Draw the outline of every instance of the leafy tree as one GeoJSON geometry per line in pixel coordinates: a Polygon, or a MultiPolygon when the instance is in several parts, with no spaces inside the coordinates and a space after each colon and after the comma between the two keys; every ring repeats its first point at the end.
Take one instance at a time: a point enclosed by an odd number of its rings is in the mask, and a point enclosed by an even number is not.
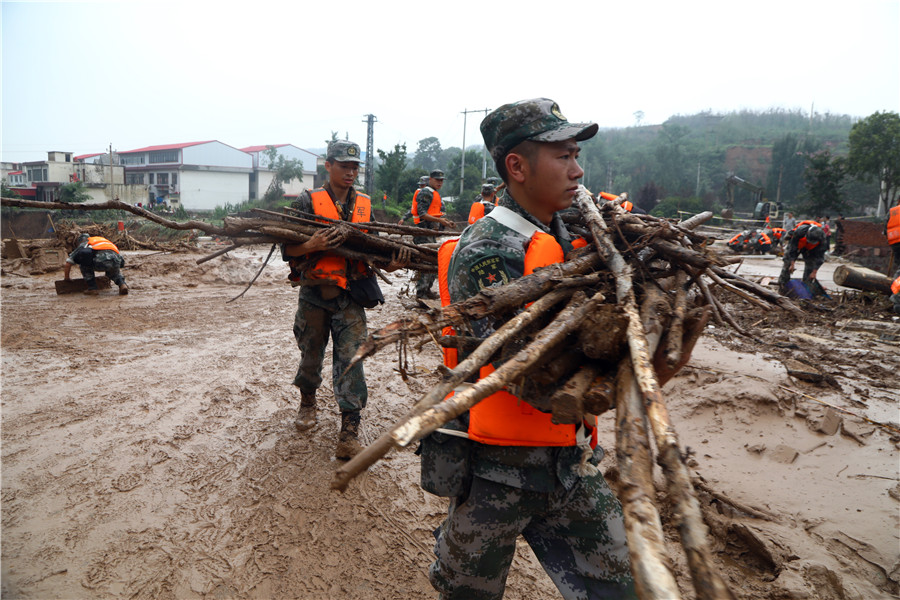
{"type": "Polygon", "coordinates": [[[811,155],[808,160],[808,165],[804,175],[807,191],[803,198],[801,206],[802,211],[812,215],[819,215],[843,212],[847,210],[847,205],[843,198],[841,189],[846,175],[846,160],[842,157],[833,157],[829,151],[825,150],[811,155]]]}
{"type": "Polygon", "coordinates": [[[849,135],[850,150],[847,165],[849,173],[868,181],[874,179],[882,181],[882,188],[879,200],[878,214],[883,214],[889,203],[900,188],[900,115],[893,112],[877,112],[853,125],[849,135]]]}
{"type": "MultiPolygon", "coordinates": [[[[474,195],[480,193],[482,178],[482,170],[483,158],[480,150],[470,149],[466,151],[463,189],[459,204],[453,208],[458,211],[462,211],[463,204],[467,215],[474,195]]],[[[446,171],[447,178],[441,193],[443,197],[456,196],[459,192],[459,177],[462,153],[458,152],[448,163],[446,171]]],[[[489,171],[488,176],[492,176],[489,171]]]]}
{"type": "Polygon", "coordinates": [[[288,183],[294,179],[302,180],[303,176],[302,163],[299,159],[289,159],[284,156],[279,154],[277,149],[273,146],[269,145],[263,153],[268,162],[268,169],[274,171],[273,179],[263,197],[263,204],[271,206],[284,198],[284,190],[283,185],[288,183]]]}
{"type": "Polygon", "coordinates": [[[683,126],[667,122],[663,126],[659,134],[658,144],[655,150],[655,155],[657,162],[657,180],[663,188],[671,191],[688,193],[692,190],[688,181],[689,175],[693,170],[690,165],[695,161],[689,159],[686,149],[686,145],[689,129],[683,126]]]}
{"type": "Polygon", "coordinates": [[[62,185],[59,188],[59,193],[60,201],[71,203],[83,203],[91,199],[91,196],[86,191],[82,182],[79,181],[62,185]]]}
{"type": "Polygon", "coordinates": [[[0,182],[0,195],[5,198],[18,198],[19,194],[12,189],[7,186],[7,181],[4,177],[0,182]]]}
{"type": "Polygon", "coordinates": [[[412,162],[413,166],[428,172],[438,168],[442,152],[440,141],[435,137],[430,137],[420,140],[412,162]]]}
{"type": "Polygon", "coordinates": [[[400,183],[401,177],[407,166],[407,154],[406,143],[402,144],[395,144],[394,149],[387,153],[380,149],[376,150],[380,159],[380,163],[377,168],[376,173],[376,183],[380,189],[385,190],[390,198],[399,198],[400,194],[400,183]]]}

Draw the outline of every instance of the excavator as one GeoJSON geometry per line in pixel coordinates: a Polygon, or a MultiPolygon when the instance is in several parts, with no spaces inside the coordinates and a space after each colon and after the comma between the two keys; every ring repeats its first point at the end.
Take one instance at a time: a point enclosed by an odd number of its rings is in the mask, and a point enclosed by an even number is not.
{"type": "Polygon", "coordinates": [[[767,217],[774,220],[779,216],[782,206],[780,202],[776,203],[770,202],[767,199],[763,198],[764,188],[751,183],[737,176],[733,172],[729,172],[726,177],[726,205],[721,214],[723,218],[729,220],[733,219],[734,211],[734,192],[735,188],[741,188],[749,191],[752,195],[752,200],[754,208],[753,216],[754,220],[763,220],[767,217]]]}

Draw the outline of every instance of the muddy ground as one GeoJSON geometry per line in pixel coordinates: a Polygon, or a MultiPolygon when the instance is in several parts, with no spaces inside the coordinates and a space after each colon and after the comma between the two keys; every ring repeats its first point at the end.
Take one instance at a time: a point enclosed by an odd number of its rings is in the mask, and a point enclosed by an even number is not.
{"type": "MultiPolygon", "coordinates": [[[[256,248],[196,266],[199,254],[126,252],[130,296],[55,295],[53,283],[61,274],[3,274],[2,291],[2,598],[225,598],[394,599],[435,598],[424,573],[432,559],[432,531],[442,519],[447,502],[419,489],[419,465],[412,448],[392,453],[341,493],[330,490],[339,417],[330,389],[330,360],[319,402],[327,408],[316,430],[298,435],[291,422],[300,397],[291,382],[299,357],[291,331],[297,292],[286,283],[286,267],[276,260],[241,299],[228,303],[255,274],[268,249],[256,248]]],[[[900,369],[900,325],[876,305],[841,303],[836,299],[802,320],[736,303],[732,309],[761,342],[751,341],[715,324],[708,329],[686,369],[664,388],[674,424],[698,479],[718,565],[739,598],[873,599],[897,597],[900,574],[900,493],[897,374],[900,369]],[[783,361],[793,358],[814,366],[826,376],[824,384],[807,383],[788,375],[783,361]]],[[[365,362],[371,400],[363,415],[362,441],[371,442],[435,382],[439,351],[429,343],[411,356],[414,375],[404,382],[396,371],[396,352],[388,350],[365,362]]],[[[520,545],[504,597],[512,600],[559,597],[526,545],[520,545]]],[[[369,311],[370,329],[389,323],[407,310],[409,273],[393,273],[386,305],[369,311]]],[[[682,554],[673,553],[685,597],[693,598],[682,554]]],[[[613,448],[612,418],[606,415],[602,444],[613,448]]],[[[610,451],[602,466],[614,481],[614,459],[610,451]]]]}

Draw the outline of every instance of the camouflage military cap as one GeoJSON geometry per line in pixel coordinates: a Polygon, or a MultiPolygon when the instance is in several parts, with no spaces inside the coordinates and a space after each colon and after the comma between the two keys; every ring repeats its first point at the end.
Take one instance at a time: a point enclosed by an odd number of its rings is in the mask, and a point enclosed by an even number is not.
{"type": "Polygon", "coordinates": [[[429,176],[425,175],[424,175],[419,178],[418,185],[421,186],[425,186],[427,185],[429,180],[429,176]]]}
{"type": "Polygon", "coordinates": [[[444,171],[440,170],[433,170],[430,174],[430,178],[441,180],[445,179],[444,171]]]}
{"type": "Polygon", "coordinates": [[[810,242],[818,244],[824,242],[826,237],[823,229],[817,226],[810,226],[806,234],[806,239],[810,242]]]}
{"type": "Polygon", "coordinates": [[[595,123],[570,123],[562,114],[557,103],[547,98],[536,98],[503,105],[486,116],[480,126],[485,143],[495,162],[499,161],[517,145],[523,141],[528,140],[539,142],[555,142],[573,139],[580,141],[591,138],[597,133],[599,126],[595,123]]]}
{"type": "Polygon", "coordinates": [[[495,192],[495,187],[493,184],[489,183],[483,183],[481,189],[481,193],[484,194],[491,194],[495,192]]]}
{"type": "Polygon", "coordinates": [[[329,143],[327,151],[326,160],[330,162],[354,162],[358,163],[362,162],[361,155],[361,151],[359,145],[349,141],[339,140],[329,143]]]}
{"type": "Polygon", "coordinates": [[[488,177],[486,180],[487,183],[492,185],[496,188],[498,186],[502,183],[502,179],[499,177],[488,177]]]}

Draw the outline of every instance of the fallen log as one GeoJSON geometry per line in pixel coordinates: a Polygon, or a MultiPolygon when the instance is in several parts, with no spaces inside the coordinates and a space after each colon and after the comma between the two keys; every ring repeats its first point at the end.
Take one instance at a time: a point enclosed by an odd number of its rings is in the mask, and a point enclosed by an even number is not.
{"type": "Polygon", "coordinates": [[[873,291],[891,295],[891,289],[892,279],[880,273],[867,269],[846,265],[839,265],[835,270],[833,276],[834,282],[838,285],[864,291],[873,291]]]}

